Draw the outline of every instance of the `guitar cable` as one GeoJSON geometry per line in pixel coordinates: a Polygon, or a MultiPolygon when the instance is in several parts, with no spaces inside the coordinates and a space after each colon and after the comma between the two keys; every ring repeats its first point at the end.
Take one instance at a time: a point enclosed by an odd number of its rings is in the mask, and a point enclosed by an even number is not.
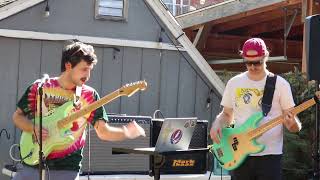
{"type": "MultiPolygon", "coordinates": [[[[220,176],[221,180],[222,180],[223,176],[222,178],[222,166],[221,165],[224,165],[224,163],[219,160],[213,151],[212,146],[210,147],[209,145],[209,150],[210,154],[214,155],[212,157],[212,164],[214,164],[214,159],[216,159],[221,164],[220,166],[220,176]]],[[[214,170],[214,165],[212,165],[212,166],[208,180],[212,179],[211,178],[211,176],[214,170]]]]}
{"type": "MultiPolygon", "coordinates": [[[[23,160],[24,160],[29,157],[32,156],[33,153],[31,152],[27,155],[25,157],[21,157],[21,159],[18,159],[13,156],[13,151],[14,147],[18,147],[18,148],[20,152],[20,145],[18,144],[14,144],[10,147],[9,152],[9,154],[10,158],[14,161],[12,165],[8,165],[10,166],[9,170],[12,171],[11,176],[12,179],[13,177],[13,173],[18,171],[18,170],[22,168],[21,165],[19,168],[18,166],[19,164],[22,165],[23,160]]],[[[47,174],[48,180],[50,180],[50,173],[49,168],[45,162],[44,160],[44,166],[48,173],[47,174]]]]}
{"type": "MultiPolygon", "coordinates": [[[[211,155],[212,159],[211,157],[212,161],[212,165],[208,179],[209,180],[210,180],[214,170],[214,157],[212,156],[211,155]]],[[[222,179],[222,175],[221,173],[221,177],[222,179]]]]}

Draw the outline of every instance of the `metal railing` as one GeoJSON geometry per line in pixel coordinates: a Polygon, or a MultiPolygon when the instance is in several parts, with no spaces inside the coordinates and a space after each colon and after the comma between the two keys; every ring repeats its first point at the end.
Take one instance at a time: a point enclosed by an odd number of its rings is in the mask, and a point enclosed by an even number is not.
{"type": "Polygon", "coordinates": [[[174,16],[176,16],[193,11],[199,9],[209,6],[221,3],[228,0],[162,0],[169,10],[173,15],[174,16]]]}

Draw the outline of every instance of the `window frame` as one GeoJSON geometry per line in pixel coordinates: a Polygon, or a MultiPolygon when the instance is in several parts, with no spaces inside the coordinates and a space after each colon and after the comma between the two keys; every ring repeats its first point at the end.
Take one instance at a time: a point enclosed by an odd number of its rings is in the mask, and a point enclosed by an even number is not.
{"type": "Polygon", "coordinates": [[[95,19],[103,20],[107,20],[122,21],[127,21],[128,19],[128,5],[129,1],[127,0],[122,0],[123,2],[123,6],[122,13],[123,11],[121,18],[120,16],[104,15],[99,14],[99,5],[101,0],[95,0],[95,19]]]}
{"type": "Polygon", "coordinates": [[[163,5],[164,3],[168,9],[172,14],[174,16],[176,16],[184,14],[190,11],[191,0],[187,0],[188,2],[189,3],[185,4],[184,3],[185,0],[180,0],[180,3],[177,3],[176,0],[169,0],[170,1],[163,1],[163,5]],[[186,7],[189,9],[185,12],[183,11],[183,7],[184,8],[186,7]],[[173,1],[174,1],[176,2],[174,3],[173,1]],[[169,7],[171,6],[172,8],[169,7]]]}

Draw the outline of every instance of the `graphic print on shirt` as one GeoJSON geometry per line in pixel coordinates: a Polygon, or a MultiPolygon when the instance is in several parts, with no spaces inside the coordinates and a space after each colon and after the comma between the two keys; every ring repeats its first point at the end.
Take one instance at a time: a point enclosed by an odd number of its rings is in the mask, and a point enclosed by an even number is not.
{"type": "Polygon", "coordinates": [[[236,88],[235,100],[235,104],[236,108],[242,109],[243,108],[257,109],[257,110],[261,109],[261,106],[263,94],[263,90],[261,90],[254,88],[236,88]]]}

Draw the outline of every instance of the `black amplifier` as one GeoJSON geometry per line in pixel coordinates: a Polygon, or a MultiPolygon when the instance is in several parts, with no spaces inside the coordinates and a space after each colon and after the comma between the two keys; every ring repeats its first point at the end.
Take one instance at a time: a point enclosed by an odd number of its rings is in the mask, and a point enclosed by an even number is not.
{"type": "Polygon", "coordinates": [[[122,154],[112,155],[112,147],[127,148],[133,148],[150,147],[151,141],[150,135],[151,133],[151,117],[147,116],[130,116],[112,115],[108,115],[110,126],[120,127],[134,120],[144,129],[146,133],[146,137],[139,137],[135,139],[128,140],[117,142],[103,141],[98,138],[95,131],[91,126],[89,134],[87,133],[86,145],[83,154],[84,158],[82,162],[82,174],[130,174],[148,174],[150,169],[150,157],[146,155],[134,154],[122,154]],[[90,140],[88,139],[90,134],[90,140]]]}

